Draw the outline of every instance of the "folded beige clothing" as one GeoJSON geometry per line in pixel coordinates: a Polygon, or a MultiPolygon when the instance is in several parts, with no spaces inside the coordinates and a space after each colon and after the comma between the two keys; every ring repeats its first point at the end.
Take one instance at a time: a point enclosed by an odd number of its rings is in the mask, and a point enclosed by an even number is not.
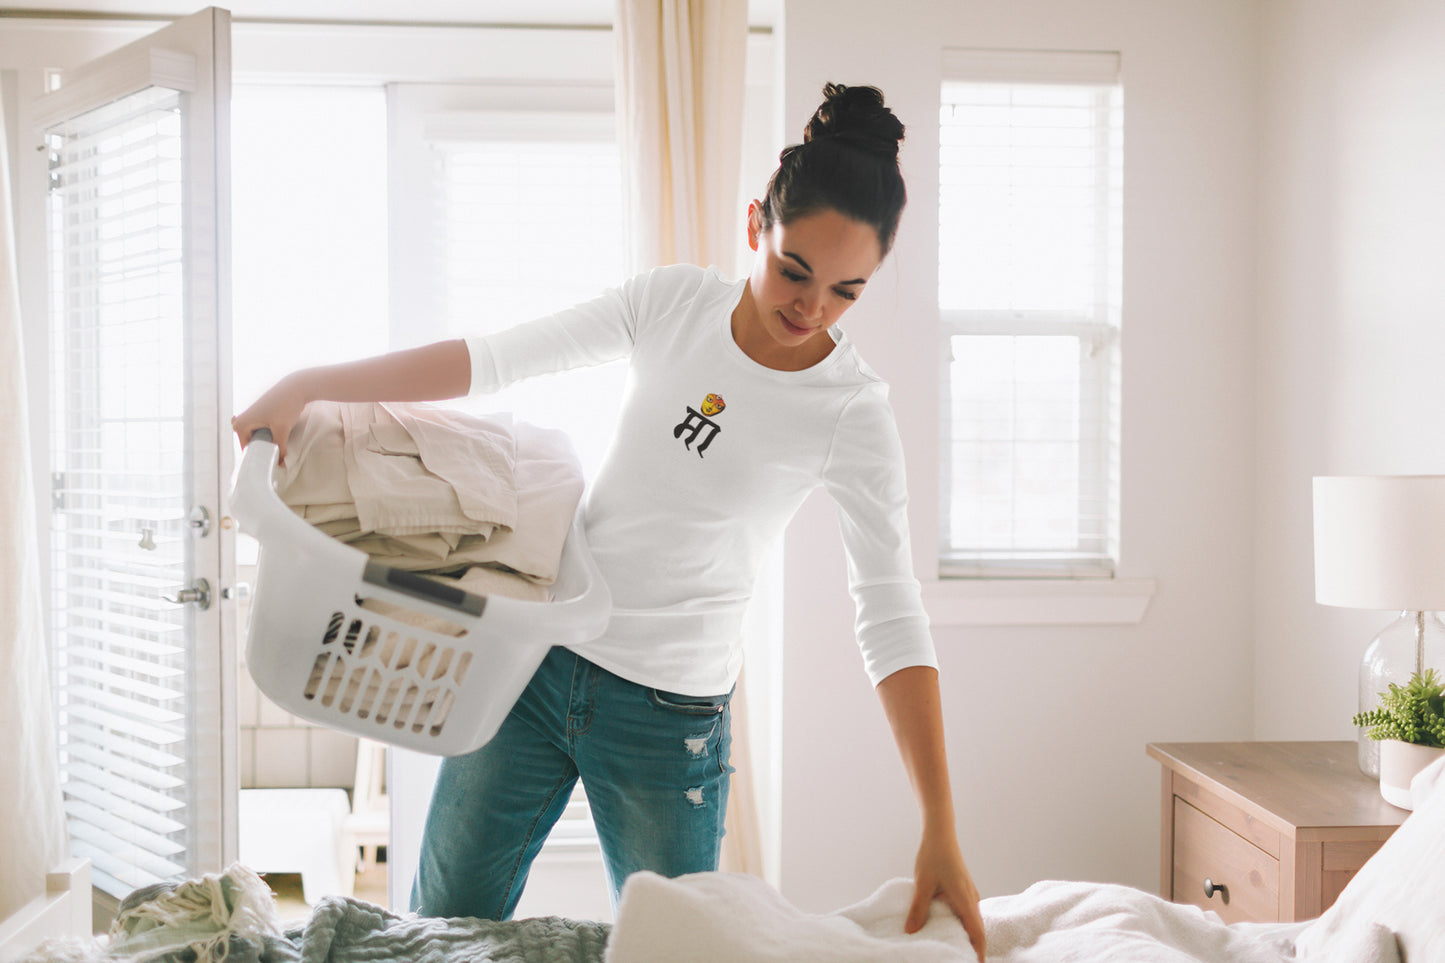
{"type": "Polygon", "coordinates": [[[564,432],[519,421],[513,425],[517,449],[515,475],[517,486],[518,522],[513,530],[499,530],[485,541],[464,536],[447,561],[470,564],[485,562],[500,564],[548,586],[556,579],[561,552],[584,489],[583,475],[571,441],[564,432]]]}
{"type": "Polygon", "coordinates": [[[346,521],[359,528],[359,523],[356,517],[356,507],[353,501],[349,500],[343,503],[325,504],[304,504],[292,507],[306,520],[314,525],[319,525],[342,521],[346,521]]]}
{"type": "Polygon", "coordinates": [[[465,516],[480,521],[494,521],[499,527],[515,528],[517,512],[517,489],[515,476],[516,446],[513,423],[509,415],[478,416],[446,408],[427,406],[385,404],[381,407],[393,416],[405,438],[409,436],[425,469],[451,484],[465,516]]]}
{"type": "Polygon", "coordinates": [[[354,497],[348,484],[342,454],[341,403],[321,401],[307,405],[288,438],[287,460],[277,470],[275,480],[278,493],[285,503],[295,508],[350,506],[350,514],[355,515],[354,497]]]}
{"type": "Polygon", "coordinates": [[[287,464],[279,470],[277,486],[283,500],[316,528],[395,568],[428,573],[450,572],[478,565],[547,586],[555,580],[562,550],[583,491],[583,477],[569,438],[563,432],[514,421],[506,414],[483,417],[434,407],[320,402],[309,405],[291,436],[287,464]],[[470,516],[468,512],[493,516],[489,523],[470,516]]]}
{"type": "Polygon", "coordinates": [[[455,549],[446,536],[440,534],[428,535],[392,536],[373,533],[361,533],[349,537],[343,536],[338,539],[359,549],[375,560],[400,569],[426,572],[454,569],[455,562],[448,563],[455,549]]]}
{"type": "Polygon", "coordinates": [[[290,437],[287,461],[277,472],[277,487],[280,498],[313,524],[355,518],[365,531],[393,535],[443,532],[487,537],[500,526],[512,526],[516,519],[516,498],[512,464],[515,456],[509,418],[486,419],[415,406],[401,411],[406,424],[383,405],[315,402],[307,406],[290,437]],[[433,471],[419,453],[425,448],[445,475],[433,471]]]}
{"type": "Polygon", "coordinates": [[[516,524],[516,491],[512,468],[514,453],[510,431],[458,413],[451,425],[436,425],[426,420],[439,412],[416,407],[404,426],[387,405],[342,405],[343,463],[362,529],[391,536],[438,532],[489,536],[498,527],[510,527],[516,524]],[[422,455],[423,439],[427,450],[452,477],[442,476],[422,455]]]}

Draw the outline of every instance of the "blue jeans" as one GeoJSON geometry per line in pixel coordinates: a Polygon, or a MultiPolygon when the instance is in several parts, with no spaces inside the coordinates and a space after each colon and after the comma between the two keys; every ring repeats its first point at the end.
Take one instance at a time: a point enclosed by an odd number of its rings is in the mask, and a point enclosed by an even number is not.
{"type": "Polygon", "coordinates": [[[581,776],[601,844],[614,910],[626,876],[644,868],[669,877],[717,869],[729,788],[730,696],[691,697],[656,690],[624,680],[568,650],[554,646],[493,739],[474,753],[444,759],[433,794],[411,897],[411,910],[432,917],[511,918],[534,860],[581,776]]]}

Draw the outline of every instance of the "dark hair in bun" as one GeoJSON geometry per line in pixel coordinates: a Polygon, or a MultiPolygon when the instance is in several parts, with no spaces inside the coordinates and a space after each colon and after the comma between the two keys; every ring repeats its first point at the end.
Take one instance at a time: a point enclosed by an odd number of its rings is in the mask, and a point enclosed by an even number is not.
{"type": "Polygon", "coordinates": [[[803,142],[786,148],[780,155],[780,163],[769,182],[760,210],[764,231],[776,223],[785,223],[822,209],[831,209],[875,228],[884,254],[890,251],[907,195],[896,157],[905,127],[884,103],[883,92],[872,86],[848,86],[830,83],[824,86],[824,100],[806,126],[803,142]]]}

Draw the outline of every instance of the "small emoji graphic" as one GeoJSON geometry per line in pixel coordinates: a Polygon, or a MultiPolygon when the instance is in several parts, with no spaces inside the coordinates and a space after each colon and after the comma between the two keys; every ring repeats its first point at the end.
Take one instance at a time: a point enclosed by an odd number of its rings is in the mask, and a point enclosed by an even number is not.
{"type": "Polygon", "coordinates": [[[710,417],[724,410],[726,406],[724,400],[720,395],[713,393],[708,393],[702,403],[701,410],[703,414],[710,417]]]}

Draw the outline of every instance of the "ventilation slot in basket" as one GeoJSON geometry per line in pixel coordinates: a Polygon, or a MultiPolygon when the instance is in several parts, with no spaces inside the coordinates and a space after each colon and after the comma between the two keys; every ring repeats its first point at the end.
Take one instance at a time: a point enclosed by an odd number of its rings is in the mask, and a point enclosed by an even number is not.
{"type": "Polygon", "coordinates": [[[419,734],[441,735],[471,664],[471,653],[369,624],[338,611],[332,614],[316,655],[304,692],[305,697],[332,712],[419,734]]]}

